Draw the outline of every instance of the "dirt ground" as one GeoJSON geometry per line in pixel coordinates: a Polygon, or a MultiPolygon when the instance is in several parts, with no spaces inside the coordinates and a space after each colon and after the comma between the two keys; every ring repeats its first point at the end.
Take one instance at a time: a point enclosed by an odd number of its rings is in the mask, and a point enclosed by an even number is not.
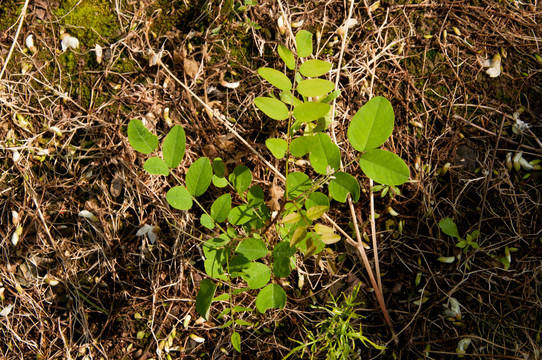
{"type": "MultiPolygon", "coordinates": [[[[287,1],[215,1],[11,0],[0,3],[0,359],[74,359],[283,358],[332,315],[322,308],[354,283],[361,283],[361,303],[351,324],[384,351],[358,342],[352,353],[332,357],[325,347],[314,349],[313,358],[447,359],[460,357],[482,359],[542,359],[542,347],[542,130],[542,4],[538,1],[287,1]],[[240,354],[230,343],[231,330],[219,316],[225,305],[214,301],[209,321],[200,321],[195,305],[199,282],[206,277],[201,243],[214,235],[200,224],[201,211],[175,211],[165,199],[175,177],[151,176],[142,170],[146,157],[134,151],[127,140],[127,125],[131,119],[143,120],[148,129],[162,138],[175,123],[183,126],[187,137],[186,156],[175,173],[182,174],[199,156],[221,157],[231,171],[239,163],[249,167],[255,180],[269,196],[277,180],[262,159],[283,170],[286,161],[273,158],[264,141],[288,132],[286,124],[266,118],[252,102],[270,90],[255,70],[263,66],[285,70],[276,46],[294,47],[292,35],[303,28],[315,34],[315,58],[332,62],[331,81],[340,73],[334,131],[350,173],[361,183],[362,193],[354,208],[364,233],[370,236],[370,182],[357,165],[356,154],[347,142],[347,128],[354,113],[374,95],[389,98],[395,112],[395,129],[383,147],[403,158],[410,170],[410,181],[400,187],[400,196],[374,195],[379,260],[367,244],[372,267],[379,263],[384,298],[394,329],[387,326],[366,271],[354,247],[342,240],[317,256],[296,256],[296,268],[288,279],[274,279],[287,290],[286,308],[242,314],[248,325],[235,327],[242,339],[240,354]],[[453,218],[462,239],[474,237],[475,247],[458,248],[458,240],[440,231],[439,221],[453,218]],[[60,44],[66,33],[79,40],[79,47],[63,50],[60,44]],[[155,243],[136,233],[147,223],[157,235],[155,243]],[[344,43],[340,30],[349,17],[357,20],[348,30],[344,43]],[[210,113],[200,101],[229,120],[227,126],[210,113]],[[97,59],[96,43],[102,47],[102,59],[97,59]],[[287,24],[281,33],[279,18],[287,24]]],[[[349,205],[333,202],[328,215],[343,229],[352,234],[349,205]]],[[[236,296],[239,306],[254,307],[256,292],[245,291],[236,296]]],[[[209,207],[218,191],[212,190],[199,200],[209,207]]],[[[310,358],[311,354],[298,352],[293,358],[310,358]]]]}

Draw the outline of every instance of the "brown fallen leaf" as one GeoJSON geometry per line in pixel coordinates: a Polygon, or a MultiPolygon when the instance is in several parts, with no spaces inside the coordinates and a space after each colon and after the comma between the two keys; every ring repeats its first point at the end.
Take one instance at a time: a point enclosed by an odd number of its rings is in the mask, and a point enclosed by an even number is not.
{"type": "Polygon", "coordinates": [[[195,79],[199,70],[199,64],[195,61],[185,57],[184,62],[184,70],[187,76],[191,78],[191,79],[195,79]]]}

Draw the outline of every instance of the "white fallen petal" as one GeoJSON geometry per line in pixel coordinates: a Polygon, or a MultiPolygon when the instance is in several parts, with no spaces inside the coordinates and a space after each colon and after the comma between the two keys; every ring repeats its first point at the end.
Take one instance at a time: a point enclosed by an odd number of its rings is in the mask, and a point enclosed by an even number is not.
{"type": "Polygon", "coordinates": [[[98,44],[96,44],[95,47],[96,60],[98,64],[101,64],[103,56],[103,51],[102,47],[98,44]]]}
{"type": "Polygon", "coordinates": [[[5,317],[7,317],[10,313],[13,307],[13,305],[9,304],[11,305],[6,306],[1,312],[0,310],[0,316],[5,317]]]}
{"type": "Polygon", "coordinates": [[[189,337],[193,340],[198,343],[202,343],[206,340],[204,338],[200,337],[195,334],[190,334],[189,337]]]}
{"type": "Polygon", "coordinates": [[[97,217],[94,214],[87,210],[83,210],[79,212],[78,216],[88,219],[94,222],[98,221],[97,217]]]}
{"type": "Polygon", "coordinates": [[[15,164],[16,163],[20,160],[20,152],[19,154],[18,150],[13,150],[12,158],[15,164]]]}
{"type": "Polygon", "coordinates": [[[69,48],[76,49],[79,47],[79,40],[76,38],[71,36],[71,35],[68,34],[64,36],[61,42],[62,50],[65,51],[69,48]]]}
{"type": "Polygon", "coordinates": [[[517,113],[514,113],[514,118],[516,121],[512,128],[513,132],[516,134],[520,134],[529,129],[529,124],[519,119],[519,113],[515,112],[517,113]]]}
{"type": "Polygon", "coordinates": [[[227,82],[223,81],[222,80],[221,85],[227,88],[234,89],[238,87],[239,87],[240,83],[238,82],[230,82],[232,83],[227,82]]]}
{"type": "Polygon", "coordinates": [[[283,36],[284,35],[286,31],[286,22],[283,16],[281,15],[277,20],[277,24],[280,32],[283,36]]]}
{"type": "Polygon", "coordinates": [[[522,157],[519,159],[519,163],[521,167],[525,170],[531,170],[533,169],[533,165],[528,162],[527,160],[522,157]]]}
{"type": "Polygon", "coordinates": [[[358,24],[358,20],[354,18],[350,18],[346,20],[344,25],[343,25],[344,27],[349,29],[353,27],[358,24]]]}
{"type": "Polygon", "coordinates": [[[144,226],[140,228],[136,234],[136,236],[142,236],[147,235],[151,244],[154,244],[156,241],[156,235],[154,232],[154,227],[151,226],[147,224],[144,225],[144,226]]]}
{"type": "Polygon", "coordinates": [[[145,224],[140,228],[136,234],[136,236],[141,236],[145,235],[150,232],[152,231],[152,226],[145,224]]]}
{"type": "Polygon", "coordinates": [[[30,49],[30,48],[34,47],[33,36],[34,35],[28,35],[25,40],[26,47],[30,49]]]}
{"type": "Polygon", "coordinates": [[[493,78],[498,77],[501,73],[500,62],[499,65],[496,67],[492,65],[491,67],[486,70],[486,72],[489,76],[493,78]]]}

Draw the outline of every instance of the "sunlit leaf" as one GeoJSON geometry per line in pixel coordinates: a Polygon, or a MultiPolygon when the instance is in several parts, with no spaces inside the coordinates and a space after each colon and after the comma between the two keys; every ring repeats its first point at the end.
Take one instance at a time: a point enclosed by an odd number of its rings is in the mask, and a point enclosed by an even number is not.
{"type": "Polygon", "coordinates": [[[169,204],[174,208],[180,210],[187,210],[191,208],[193,203],[192,198],[190,194],[187,189],[183,186],[175,186],[168,191],[166,195],[166,199],[169,204]]]}
{"type": "Polygon", "coordinates": [[[162,175],[167,176],[169,175],[169,171],[168,167],[165,162],[160,158],[156,157],[152,157],[148,159],[144,163],[143,167],[145,171],[152,175],[162,175]]]}
{"type": "Polygon", "coordinates": [[[258,73],[267,81],[278,89],[288,91],[292,89],[292,84],[289,78],[281,72],[277,70],[270,68],[265,67],[258,69],[258,73]]]}
{"type": "Polygon", "coordinates": [[[203,194],[208,188],[211,182],[212,176],[212,167],[209,159],[205,157],[201,157],[194,162],[189,168],[186,175],[186,186],[189,193],[197,197],[203,194]]]}
{"type": "Polygon", "coordinates": [[[313,34],[305,30],[299,30],[301,31],[297,32],[295,37],[296,39],[297,52],[299,57],[307,57],[311,55],[313,50],[312,35],[313,34]]]}
{"type": "Polygon", "coordinates": [[[328,80],[322,79],[310,79],[301,81],[298,85],[297,90],[301,95],[308,97],[316,97],[325,95],[332,91],[335,87],[334,83],[328,80]]]}
{"type": "Polygon", "coordinates": [[[334,178],[330,182],[328,188],[330,194],[333,199],[342,203],[345,203],[348,194],[352,194],[352,199],[355,203],[359,200],[360,194],[360,186],[357,180],[351,175],[347,173],[343,172],[336,172],[334,178]]]}
{"type": "Polygon", "coordinates": [[[258,97],[254,99],[254,103],[258,109],[259,109],[264,113],[271,118],[275,120],[286,120],[289,116],[289,111],[285,103],[277,99],[268,97],[258,97]]]}
{"type": "Polygon", "coordinates": [[[303,76],[310,77],[317,77],[322,75],[328,72],[332,68],[332,64],[328,62],[319,60],[308,60],[300,66],[299,70],[303,76]]]}
{"type": "Polygon", "coordinates": [[[454,221],[450,218],[445,218],[439,222],[439,226],[442,231],[446,234],[455,238],[460,239],[460,236],[456,225],[454,221]]]}
{"type": "Polygon", "coordinates": [[[270,138],[265,141],[266,147],[270,150],[274,157],[278,159],[282,159],[285,155],[288,147],[288,143],[283,139],[277,138],[270,138]]]}
{"type": "Polygon", "coordinates": [[[393,153],[383,150],[375,149],[367,152],[360,158],[360,165],[365,174],[376,182],[387,185],[400,185],[408,181],[410,174],[407,166],[400,157],[393,153]]]}
{"type": "Polygon", "coordinates": [[[212,219],[219,223],[225,221],[230,213],[231,207],[232,199],[230,194],[227,193],[222,195],[214,201],[211,206],[210,215],[212,219]]]}
{"type": "Polygon", "coordinates": [[[295,68],[295,59],[293,53],[287,48],[283,45],[280,44],[277,49],[279,55],[286,65],[290,70],[294,70],[295,68]]]}
{"type": "Polygon", "coordinates": [[[165,162],[169,168],[174,168],[178,166],[183,159],[185,153],[186,139],[184,129],[180,125],[175,125],[170,131],[163,141],[162,148],[163,157],[165,162]]]}
{"type": "Polygon", "coordinates": [[[307,122],[311,121],[316,120],[327,115],[327,113],[331,110],[331,106],[329,104],[320,102],[306,102],[302,104],[295,107],[293,111],[293,114],[297,121],[302,122],[307,122]]]}
{"type": "Polygon", "coordinates": [[[354,116],[348,129],[347,136],[353,147],[358,151],[367,151],[379,147],[388,139],[392,132],[394,125],[394,112],[391,104],[385,97],[374,97],[359,109],[359,110],[354,116]]]}

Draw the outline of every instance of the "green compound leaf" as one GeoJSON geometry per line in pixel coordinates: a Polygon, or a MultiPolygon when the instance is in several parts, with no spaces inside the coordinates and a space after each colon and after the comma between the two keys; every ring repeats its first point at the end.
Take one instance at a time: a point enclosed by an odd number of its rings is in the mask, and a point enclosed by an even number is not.
{"type": "Polygon", "coordinates": [[[183,186],[175,186],[168,191],[166,195],[166,199],[169,204],[174,208],[180,210],[187,210],[191,208],[193,203],[192,198],[190,194],[187,189],[183,186]]]}
{"type": "Polygon", "coordinates": [[[310,180],[309,176],[304,173],[300,172],[293,172],[287,175],[287,197],[291,200],[296,198],[305,192],[309,190],[312,184],[310,180]]]}
{"type": "Polygon", "coordinates": [[[375,149],[367,152],[360,158],[360,165],[365,174],[377,182],[386,185],[400,185],[408,181],[410,174],[407,166],[400,157],[393,153],[383,150],[375,149]]]}
{"type": "Polygon", "coordinates": [[[188,192],[194,196],[199,196],[203,194],[208,188],[211,182],[212,177],[213,173],[211,164],[209,159],[205,157],[201,157],[194,162],[189,168],[186,175],[186,184],[188,192]]]}
{"type": "Polygon", "coordinates": [[[200,221],[201,225],[202,225],[208,229],[212,230],[215,226],[215,223],[213,219],[207,214],[202,214],[200,218],[200,221]]]}
{"type": "Polygon", "coordinates": [[[301,81],[298,85],[297,90],[301,95],[308,97],[316,97],[325,95],[333,90],[335,86],[333,82],[323,79],[309,79],[301,81]]]}
{"type": "Polygon", "coordinates": [[[302,104],[295,107],[293,111],[293,114],[297,121],[302,122],[307,122],[311,121],[316,120],[327,115],[331,109],[331,107],[329,104],[320,102],[306,102],[302,104]]]}
{"type": "Polygon", "coordinates": [[[268,97],[258,97],[254,99],[254,103],[258,109],[274,120],[286,120],[289,116],[289,111],[285,103],[277,99],[268,97]]]}
{"type": "Polygon", "coordinates": [[[324,175],[328,174],[329,171],[340,169],[340,149],[333,142],[329,135],[322,133],[318,133],[315,135],[315,139],[314,147],[310,153],[309,159],[312,167],[318,173],[324,175]]]}
{"type": "Polygon", "coordinates": [[[277,70],[270,68],[264,67],[257,70],[260,76],[266,80],[272,85],[276,87],[281,90],[288,91],[292,90],[292,84],[289,78],[281,72],[277,70]]]}
{"type": "Polygon", "coordinates": [[[248,286],[252,289],[258,289],[264,286],[269,283],[271,276],[271,272],[268,266],[262,263],[258,262],[252,262],[248,264],[248,267],[242,270],[241,277],[247,282],[248,286]]]}
{"type": "Polygon", "coordinates": [[[347,173],[343,172],[339,172],[334,175],[336,177],[330,181],[328,189],[331,197],[335,200],[345,204],[348,193],[349,194],[352,194],[352,199],[355,203],[359,200],[360,194],[360,186],[357,180],[351,175],[347,173]]]}
{"type": "Polygon", "coordinates": [[[299,70],[302,75],[306,77],[317,77],[322,75],[328,72],[332,68],[332,64],[328,62],[319,60],[308,60],[300,66],[299,70]]]}
{"type": "Polygon", "coordinates": [[[237,332],[233,332],[231,336],[231,341],[232,345],[237,352],[241,353],[241,337],[239,333],[237,332]]]}
{"type": "Polygon", "coordinates": [[[314,206],[325,206],[329,208],[330,204],[330,202],[328,196],[323,193],[319,192],[312,192],[308,197],[305,202],[305,207],[307,210],[314,206]]]}
{"type": "Polygon", "coordinates": [[[282,159],[285,155],[288,147],[288,143],[283,139],[277,138],[270,138],[265,141],[266,146],[270,151],[274,157],[278,159],[282,159]]]}
{"type": "Polygon", "coordinates": [[[229,176],[229,179],[233,186],[236,190],[238,194],[242,196],[243,192],[248,189],[252,181],[252,175],[249,168],[243,165],[238,165],[234,170],[229,176]]]}
{"type": "Polygon", "coordinates": [[[221,196],[215,200],[211,206],[210,215],[212,219],[219,223],[224,221],[228,218],[231,208],[232,199],[230,194],[226,193],[221,196]]]}
{"type": "Polygon", "coordinates": [[[169,171],[168,167],[165,162],[161,159],[157,157],[152,157],[148,159],[144,163],[143,167],[145,171],[152,175],[162,175],[167,176],[169,175],[169,171]]]}
{"type": "Polygon", "coordinates": [[[226,253],[225,249],[208,248],[205,254],[206,257],[204,263],[205,272],[211,277],[218,279],[227,280],[227,275],[225,274],[223,265],[225,264],[226,260],[226,253]]]}
{"type": "Polygon", "coordinates": [[[286,301],[286,294],[283,288],[276,284],[268,284],[265,288],[261,290],[257,296],[256,301],[256,307],[260,313],[264,314],[267,309],[275,309],[273,308],[282,309],[285,307],[286,301]]]}
{"type": "Polygon", "coordinates": [[[439,222],[439,226],[443,232],[447,235],[460,239],[460,236],[456,225],[454,221],[450,218],[445,218],[439,222]]]}
{"type": "Polygon", "coordinates": [[[165,162],[169,168],[174,168],[178,166],[183,159],[185,154],[186,138],[184,130],[181,125],[175,125],[170,131],[163,141],[162,148],[163,157],[165,162]]]}
{"type": "Polygon", "coordinates": [[[296,34],[295,39],[296,37],[296,42],[297,52],[299,57],[307,57],[311,55],[312,53],[313,48],[312,37],[312,33],[309,32],[305,30],[301,30],[296,34]]]}
{"type": "Polygon", "coordinates": [[[268,254],[267,248],[265,244],[262,240],[254,238],[249,238],[242,241],[239,245],[236,251],[239,255],[241,255],[250,261],[260,259],[268,254]]]}
{"type": "Polygon", "coordinates": [[[203,318],[207,320],[209,316],[210,308],[217,286],[209,279],[203,279],[200,283],[200,289],[196,298],[196,310],[203,318]]]}
{"type": "Polygon", "coordinates": [[[295,59],[293,54],[288,48],[283,45],[279,45],[277,50],[279,55],[284,62],[288,68],[288,69],[293,70],[295,69],[295,59]]]}
{"type": "Polygon", "coordinates": [[[248,222],[253,219],[255,214],[253,210],[250,206],[246,205],[241,205],[237,207],[235,207],[231,210],[228,216],[228,221],[233,225],[242,225],[248,222]]]}
{"type": "Polygon", "coordinates": [[[129,142],[135,150],[144,154],[149,154],[157,148],[158,144],[158,137],[150,132],[146,128],[141,121],[137,119],[132,119],[128,125],[128,129],[127,131],[129,142]]]}
{"type": "Polygon", "coordinates": [[[391,104],[385,97],[374,97],[369,102],[362,106],[354,116],[348,129],[347,136],[352,146],[358,151],[367,151],[375,148],[381,145],[388,139],[392,132],[394,124],[394,112],[391,104]]]}

